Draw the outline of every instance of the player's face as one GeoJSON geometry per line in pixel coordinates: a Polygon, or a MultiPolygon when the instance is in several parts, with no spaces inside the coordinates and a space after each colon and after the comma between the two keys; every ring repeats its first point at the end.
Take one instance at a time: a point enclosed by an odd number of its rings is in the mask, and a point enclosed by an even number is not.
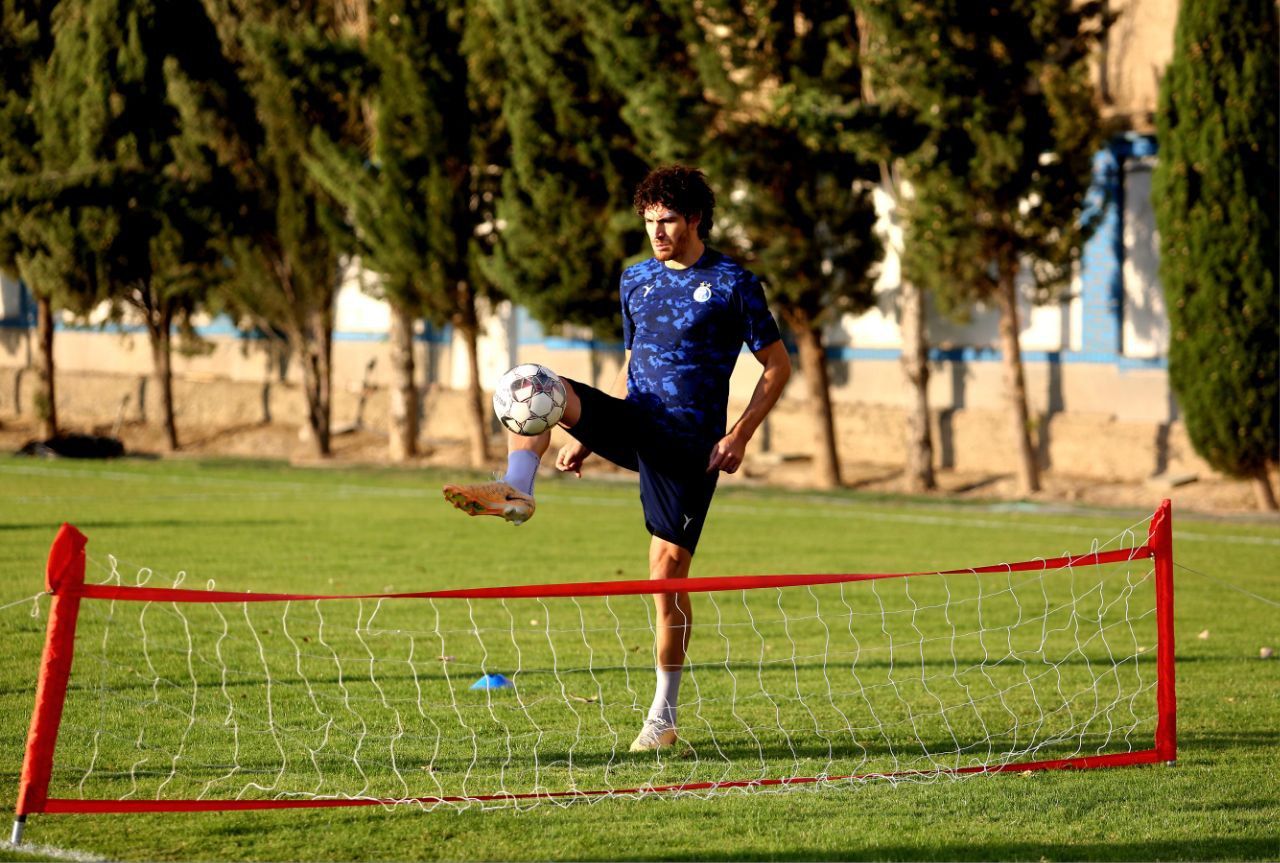
{"type": "Polygon", "coordinates": [[[656,205],[645,210],[644,215],[645,225],[655,258],[660,261],[680,260],[696,240],[696,231],[700,217],[689,220],[667,207],[656,205]]]}

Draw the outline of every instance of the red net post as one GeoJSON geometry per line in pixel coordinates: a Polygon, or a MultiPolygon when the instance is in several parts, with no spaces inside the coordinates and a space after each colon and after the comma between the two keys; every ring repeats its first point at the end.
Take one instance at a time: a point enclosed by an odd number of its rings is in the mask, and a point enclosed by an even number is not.
{"type": "Polygon", "coordinates": [[[21,825],[28,813],[44,811],[54,752],[73,658],[75,633],[85,573],[85,547],[88,539],[72,525],[63,524],[51,547],[46,572],[46,589],[53,597],[50,608],[32,718],[29,730],[15,814],[14,842],[21,838],[21,825]]]}
{"type": "Polygon", "coordinates": [[[1157,631],[1157,702],[1156,751],[1159,759],[1170,764],[1175,763],[1177,750],[1175,665],[1173,558],[1171,502],[1167,498],[1161,504],[1150,522],[1148,545],[1154,553],[1157,631]]]}

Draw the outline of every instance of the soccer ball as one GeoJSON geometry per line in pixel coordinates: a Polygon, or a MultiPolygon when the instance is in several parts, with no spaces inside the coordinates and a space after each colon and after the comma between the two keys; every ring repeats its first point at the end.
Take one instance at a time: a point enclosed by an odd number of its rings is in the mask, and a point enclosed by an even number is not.
{"type": "Polygon", "coordinates": [[[494,410],[502,425],[515,434],[527,436],[537,435],[557,424],[563,415],[567,398],[565,386],[559,377],[551,370],[538,364],[526,363],[517,366],[505,373],[498,381],[493,398],[494,410]]]}

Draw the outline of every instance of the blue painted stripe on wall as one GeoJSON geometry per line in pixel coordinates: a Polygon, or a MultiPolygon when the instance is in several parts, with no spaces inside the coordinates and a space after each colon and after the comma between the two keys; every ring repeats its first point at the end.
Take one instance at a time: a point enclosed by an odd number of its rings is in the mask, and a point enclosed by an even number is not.
{"type": "MultiPolygon", "coordinates": [[[[138,335],[145,336],[147,332],[146,327],[142,325],[111,322],[97,325],[85,324],[70,324],[62,322],[55,322],[55,332],[94,333],[117,335],[138,335]]],[[[224,324],[216,321],[211,325],[194,328],[197,335],[203,338],[236,338],[254,341],[268,338],[265,334],[255,330],[242,331],[229,324],[224,324]]],[[[171,331],[175,336],[180,332],[176,326],[171,331]]]]}
{"type": "MultiPolygon", "coordinates": [[[[1024,362],[1072,365],[1113,365],[1122,370],[1167,370],[1167,358],[1132,358],[1103,352],[1047,351],[1023,351],[1024,362]]],[[[999,362],[1003,354],[998,349],[981,347],[934,348],[929,351],[930,362],[957,362],[976,363],[999,362]]],[[[519,341],[521,347],[539,346],[551,350],[592,350],[621,353],[624,347],[618,342],[549,337],[519,341]]],[[[901,350],[888,348],[827,347],[826,356],[831,361],[896,362],[901,358],[901,350]]],[[[261,341],[267,336],[255,331],[239,331],[232,324],[216,321],[209,326],[196,329],[201,337],[227,337],[261,341]]],[[[59,324],[55,327],[59,331],[145,335],[145,328],[139,325],[108,324],[101,326],[59,324]]],[[[383,333],[351,332],[336,331],[334,335],[335,342],[386,342],[387,336],[383,333]]],[[[446,329],[426,332],[416,335],[414,341],[439,344],[448,343],[453,335],[446,329]]],[[[0,320],[0,329],[30,329],[24,322],[17,320],[0,320]]]]}
{"type": "MultiPolygon", "coordinates": [[[[1167,368],[1167,361],[1163,358],[1132,358],[1104,352],[1048,351],[1023,351],[1023,360],[1028,363],[1110,365],[1126,370],[1146,369],[1159,370],[1167,368]]],[[[1003,356],[1000,350],[987,347],[963,347],[959,348],[932,348],[929,353],[931,362],[965,362],[976,363],[999,362],[1003,356]]],[[[895,348],[871,348],[827,347],[826,357],[831,361],[898,362],[903,352],[895,348]]],[[[590,340],[548,337],[540,339],[524,339],[519,342],[520,347],[541,347],[551,350],[594,349],[598,351],[623,352],[622,344],[618,342],[596,342],[590,340]]]]}
{"type": "MultiPolygon", "coordinates": [[[[211,324],[194,328],[200,338],[235,338],[252,341],[266,340],[269,336],[257,330],[240,330],[233,323],[216,319],[211,324]]],[[[100,333],[118,335],[147,335],[145,326],[136,324],[106,323],[99,325],[57,323],[55,325],[55,332],[100,333]]],[[[388,341],[388,335],[383,332],[335,331],[333,335],[334,342],[362,342],[381,343],[388,341]]],[[[422,343],[448,344],[452,338],[451,330],[426,332],[415,335],[414,341],[422,343]]],[[[18,319],[1,319],[0,329],[31,329],[32,325],[18,319]]],[[[174,335],[179,332],[175,326],[174,335]]]]}
{"type": "Polygon", "coordinates": [[[519,346],[530,346],[539,345],[551,350],[593,350],[603,352],[611,352],[622,353],[624,349],[623,343],[616,341],[599,341],[595,340],[559,337],[547,337],[540,339],[522,339],[517,342],[519,346]]]}
{"type": "Polygon", "coordinates": [[[437,344],[451,344],[453,337],[453,329],[451,325],[445,325],[438,328],[428,321],[424,321],[424,329],[422,333],[414,335],[414,342],[437,344]]]}
{"type": "MultiPolygon", "coordinates": [[[[1162,370],[1167,368],[1167,361],[1164,357],[1148,358],[1132,358],[1104,352],[1046,351],[1023,351],[1022,358],[1026,363],[1112,365],[1124,370],[1152,369],[1162,370]]],[[[1002,352],[996,348],[976,347],[958,348],[934,348],[929,351],[930,362],[967,362],[976,363],[999,362],[1002,358],[1002,352]]],[[[895,349],[828,347],[825,354],[829,360],[844,361],[898,361],[901,357],[901,350],[895,349]]]]}

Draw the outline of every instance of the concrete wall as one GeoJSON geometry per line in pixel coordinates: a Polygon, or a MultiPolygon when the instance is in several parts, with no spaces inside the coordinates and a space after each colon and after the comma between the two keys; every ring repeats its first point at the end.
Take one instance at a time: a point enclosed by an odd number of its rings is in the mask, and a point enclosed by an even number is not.
{"type": "Polygon", "coordinates": [[[1098,81],[1103,98],[1104,114],[1129,129],[1144,133],[1153,133],[1159,82],[1173,53],[1173,39],[1180,0],[1113,0],[1107,5],[1117,19],[1106,35],[1098,71],[1098,81]]]}
{"type": "MultiPolygon", "coordinates": [[[[1212,471],[1192,452],[1181,423],[1118,419],[1114,413],[1036,411],[1040,460],[1045,467],[1061,474],[1108,480],[1139,480],[1167,472],[1212,475],[1212,471]]],[[[271,422],[300,427],[305,421],[305,401],[298,382],[267,379],[256,381],[196,376],[177,377],[174,388],[180,434],[186,439],[271,422]]],[[[154,387],[144,374],[62,368],[59,373],[58,409],[68,427],[108,433],[120,422],[154,421],[159,409],[154,387]]],[[[999,404],[976,407],[947,407],[936,410],[933,417],[936,464],[943,469],[1005,473],[1012,471],[1014,447],[1007,414],[999,404]]],[[[907,412],[901,406],[838,399],[835,422],[843,460],[899,468],[904,458],[907,412]]],[[[813,421],[795,380],[752,444],[750,454],[805,455],[811,453],[813,421]]],[[[423,440],[428,444],[464,440],[465,392],[435,384],[424,388],[423,440]]],[[[32,414],[33,370],[0,367],[0,417],[32,414]]],[[[334,389],[333,420],[335,429],[356,420],[360,392],[348,377],[334,389]]],[[[389,397],[385,387],[372,389],[361,418],[366,429],[386,431],[389,397]]],[[[735,374],[731,416],[745,408],[746,394],[755,381],[746,360],[735,374]]],[[[572,357],[574,363],[556,363],[556,354],[530,353],[529,359],[546,362],[590,381],[582,354],[572,357]]],[[[893,369],[873,367],[867,372],[901,388],[893,369]]],[[[595,381],[604,386],[613,378],[607,370],[595,381]]]]}

